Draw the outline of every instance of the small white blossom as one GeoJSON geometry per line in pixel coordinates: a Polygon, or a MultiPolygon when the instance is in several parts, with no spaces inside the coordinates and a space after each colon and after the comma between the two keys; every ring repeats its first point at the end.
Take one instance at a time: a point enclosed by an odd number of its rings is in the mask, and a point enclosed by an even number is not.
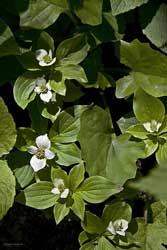
{"type": "Polygon", "coordinates": [[[56,61],[56,57],[53,58],[52,55],[52,50],[49,50],[49,54],[45,49],[38,49],[40,50],[36,50],[35,55],[36,55],[36,59],[39,61],[39,65],[42,66],[49,66],[55,63],[56,61]]]}
{"type": "Polygon", "coordinates": [[[147,130],[147,131],[152,133],[153,132],[158,132],[158,131],[162,124],[161,123],[156,121],[157,120],[151,120],[151,122],[147,122],[143,123],[144,128],[147,130]]]}
{"type": "Polygon", "coordinates": [[[114,222],[110,221],[108,226],[107,228],[110,233],[114,235],[119,234],[117,235],[125,236],[125,232],[128,228],[128,221],[127,221],[124,219],[120,219],[115,221],[114,222]]]}
{"type": "Polygon", "coordinates": [[[69,193],[69,189],[65,187],[64,180],[62,179],[56,178],[56,180],[55,178],[53,182],[54,186],[54,188],[50,191],[54,194],[60,194],[60,198],[67,198],[67,197],[69,193]]]}
{"type": "Polygon", "coordinates": [[[34,171],[36,172],[42,169],[46,166],[46,160],[49,159],[49,160],[54,158],[55,154],[50,150],[51,144],[51,143],[46,133],[45,135],[41,135],[36,138],[36,143],[37,147],[35,146],[33,146],[29,147],[28,152],[33,155],[30,161],[30,164],[34,171]]]}
{"type": "Polygon", "coordinates": [[[49,82],[45,82],[47,81],[43,78],[37,78],[36,83],[36,88],[35,86],[34,91],[38,94],[39,94],[41,100],[48,103],[51,99],[53,94],[52,93],[51,88],[49,82]]]}

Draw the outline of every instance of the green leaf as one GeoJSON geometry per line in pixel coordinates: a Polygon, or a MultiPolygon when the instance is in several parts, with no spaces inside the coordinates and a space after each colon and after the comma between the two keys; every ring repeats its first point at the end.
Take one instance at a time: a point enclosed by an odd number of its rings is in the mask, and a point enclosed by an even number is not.
{"type": "Polygon", "coordinates": [[[84,59],[87,55],[89,48],[89,46],[86,41],[86,36],[82,34],[78,34],[73,37],[65,40],[61,42],[57,48],[56,53],[56,57],[60,60],[60,64],[78,64],[82,61],[84,60],[84,59]]]}
{"type": "Polygon", "coordinates": [[[11,115],[8,111],[7,107],[4,102],[2,98],[0,96],[0,157],[5,154],[8,154],[11,149],[12,149],[15,144],[16,140],[16,129],[14,121],[11,115]]]}
{"type": "Polygon", "coordinates": [[[81,246],[79,250],[95,250],[96,246],[91,242],[89,242],[81,246]]]}
{"type": "Polygon", "coordinates": [[[90,85],[86,85],[86,87],[90,87],[93,88],[91,87],[97,88],[101,88],[99,89],[105,90],[107,88],[111,87],[112,85],[111,79],[107,79],[107,77],[103,74],[100,72],[98,72],[97,77],[97,81],[93,84],[89,86],[90,85]]]}
{"type": "Polygon", "coordinates": [[[159,164],[164,163],[167,159],[167,142],[166,142],[162,144],[159,144],[158,151],[157,149],[156,155],[156,159],[159,164]]]}
{"type": "Polygon", "coordinates": [[[136,118],[137,117],[121,117],[117,122],[118,125],[122,133],[125,133],[129,127],[130,127],[137,124],[138,122],[136,118]]]}
{"type": "Polygon", "coordinates": [[[26,128],[20,127],[22,128],[18,128],[17,133],[18,135],[17,136],[16,147],[21,151],[27,151],[29,147],[35,144],[35,140],[37,136],[36,132],[30,128],[26,128]]]}
{"type": "Polygon", "coordinates": [[[1,18],[0,21],[0,57],[6,56],[9,55],[19,55],[20,53],[19,48],[16,42],[12,32],[11,30],[4,21],[3,22],[1,18]]]}
{"type": "Polygon", "coordinates": [[[140,242],[141,249],[144,250],[155,250],[153,249],[159,250],[163,250],[167,249],[162,245],[162,243],[165,244],[167,243],[166,233],[167,235],[167,226],[166,224],[158,223],[148,224],[144,224],[144,221],[138,219],[138,226],[137,224],[138,230],[135,236],[138,242],[140,242]]]}
{"type": "Polygon", "coordinates": [[[73,79],[77,81],[82,83],[86,83],[87,81],[87,79],[83,68],[79,65],[75,65],[69,64],[70,65],[65,65],[56,67],[56,70],[60,71],[62,74],[64,79],[69,79],[69,80],[73,79]]]}
{"type": "Polygon", "coordinates": [[[145,153],[145,157],[147,157],[153,154],[158,148],[159,147],[158,142],[150,139],[146,139],[144,140],[145,146],[145,151],[144,149],[145,153]]]}
{"type": "Polygon", "coordinates": [[[86,179],[77,190],[76,193],[79,193],[82,198],[87,201],[91,203],[99,203],[105,200],[114,194],[115,194],[121,191],[121,188],[112,183],[110,180],[104,177],[100,176],[93,176],[86,179]]]}
{"type": "Polygon", "coordinates": [[[130,222],[132,215],[132,210],[130,206],[126,203],[121,201],[117,201],[107,205],[106,205],[103,211],[102,219],[106,222],[106,226],[108,226],[109,222],[111,221],[113,222],[120,219],[124,219],[130,222]]]}
{"type": "Polygon", "coordinates": [[[61,165],[68,166],[72,165],[73,164],[79,163],[81,160],[81,154],[80,149],[76,146],[77,145],[73,143],[67,144],[60,144],[56,143],[53,145],[53,149],[54,151],[57,155],[58,156],[58,160],[56,162],[61,165]]]}
{"type": "MultiPolygon", "coordinates": [[[[156,97],[167,95],[167,65],[167,57],[158,51],[152,49],[148,44],[139,42],[137,39],[129,43],[122,41],[121,44],[121,63],[122,63],[129,67],[134,71],[132,80],[135,80],[131,82],[131,86],[134,85],[139,86],[144,89],[147,93],[156,97]]],[[[124,80],[127,78],[121,80],[119,80],[123,82],[122,84],[126,86],[126,80],[124,84],[124,80]]],[[[123,91],[127,90],[125,89],[123,88],[123,91]]],[[[119,91],[118,94],[119,96],[119,91]]]]}
{"type": "Polygon", "coordinates": [[[72,197],[74,201],[74,202],[71,208],[74,213],[82,220],[84,219],[85,205],[84,201],[83,200],[80,196],[79,194],[75,193],[72,195],[72,197]]]}
{"type": "Polygon", "coordinates": [[[53,142],[58,143],[67,143],[74,142],[77,140],[77,136],[80,128],[80,122],[78,117],[74,117],[65,111],[62,111],[58,118],[53,125],[50,131],[50,137],[51,137],[53,142]]]}
{"type": "Polygon", "coordinates": [[[39,38],[37,42],[37,49],[44,49],[48,51],[51,50],[53,54],[54,50],[54,42],[53,38],[47,33],[48,32],[42,31],[40,34],[39,38]]]}
{"type": "Polygon", "coordinates": [[[87,233],[94,234],[100,234],[104,232],[105,230],[105,225],[101,219],[99,217],[92,213],[87,211],[85,214],[85,217],[83,222],[81,222],[81,225],[85,232],[86,231],[87,233]]]}
{"type": "Polygon", "coordinates": [[[81,119],[81,127],[79,135],[79,141],[81,145],[82,155],[86,162],[86,168],[90,176],[91,175],[101,175],[110,179],[114,183],[119,185],[123,185],[126,180],[135,177],[136,171],[136,159],[144,157],[144,143],[138,143],[133,141],[129,141],[129,135],[122,135],[117,137],[112,134],[112,128],[111,121],[109,115],[105,111],[98,107],[94,107],[86,111],[82,114],[81,119]],[[129,156],[129,151],[131,153],[129,156]]]}
{"type": "Polygon", "coordinates": [[[23,109],[25,109],[29,103],[35,99],[36,94],[34,90],[34,89],[36,85],[36,80],[39,76],[40,78],[40,74],[36,72],[27,72],[21,76],[18,77],[15,83],[14,88],[14,97],[17,104],[23,109]]]}
{"type": "Polygon", "coordinates": [[[70,210],[70,208],[66,206],[66,203],[64,203],[56,202],[55,206],[54,207],[54,216],[56,224],[58,224],[69,214],[70,210]]]}
{"type": "Polygon", "coordinates": [[[52,72],[49,77],[49,82],[52,90],[56,93],[60,95],[61,95],[65,96],[66,92],[66,90],[65,79],[62,78],[62,74],[61,73],[57,71],[58,72],[52,72]],[[60,74],[60,78],[59,76],[60,74]]]}
{"type": "Polygon", "coordinates": [[[86,24],[93,25],[99,25],[102,21],[102,9],[103,1],[101,0],[84,0],[81,6],[75,10],[75,14],[81,19],[81,22],[86,24]]]}
{"type": "Polygon", "coordinates": [[[79,235],[78,240],[81,246],[82,244],[83,246],[83,242],[84,243],[89,239],[87,233],[84,231],[82,231],[79,235]]]}
{"type": "Polygon", "coordinates": [[[137,138],[142,139],[147,139],[148,130],[147,132],[143,125],[139,124],[135,124],[137,125],[133,125],[129,127],[126,131],[128,133],[132,135],[137,138]]]}
{"type": "Polygon", "coordinates": [[[137,87],[135,81],[135,74],[132,72],[130,75],[126,76],[125,76],[117,81],[116,84],[116,97],[119,98],[124,98],[129,96],[134,93],[137,87]]]}
{"type": "Polygon", "coordinates": [[[6,161],[4,161],[0,160],[0,202],[0,220],[5,216],[10,207],[12,207],[14,201],[15,191],[15,177],[14,177],[12,172],[8,166],[6,161]]]}
{"type": "Polygon", "coordinates": [[[53,190],[53,184],[50,182],[45,181],[41,181],[33,184],[24,189],[25,201],[25,205],[38,209],[45,209],[53,206],[56,202],[59,197],[59,196],[52,193],[51,192],[52,188],[53,190]]]}
{"type": "Polygon", "coordinates": [[[75,191],[77,188],[81,183],[84,179],[85,170],[84,165],[83,161],[82,163],[81,161],[79,164],[75,166],[70,170],[69,177],[70,186],[70,190],[75,191]]]}
{"type": "Polygon", "coordinates": [[[167,207],[167,182],[166,184],[167,175],[166,166],[158,166],[158,167],[151,171],[151,172],[148,176],[144,177],[135,183],[130,185],[133,185],[133,187],[150,193],[154,195],[159,199],[160,199],[163,204],[167,207]]]}
{"type": "Polygon", "coordinates": [[[23,189],[25,187],[33,180],[34,176],[34,172],[31,166],[29,165],[25,165],[25,166],[18,168],[17,167],[14,171],[16,178],[18,182],[23,189]]]}
{"type": "Polygon", "coordinates": [[[118,15],[125,12],[130,11],[130,10],[140,6],[143,4],[147,3],[150,0],[110,0],[112,11],[113,16],[118,15]]]}
{"type": "Polygon", "coordinates": [[[162,3],[150,22],[143,30],[143,32],[151,42],[163,51],[167,53],[167,45],[166,47],[167,39],[166,28],[165,24],[167,21],[167,4],[163,3],[162,3]]]}
{"type": "MultiPolygon", "coordinates": [[[[19,56],[17,56],[17,58],[20,63],[24,68],[24,69],[28,70],[33,71],[41,70],[42,68],[38,63],[38,62],[35,57],[35,53],[31,51],[27,51],[29,52],[26,52],[22,54],[19,56]]],[[[41,75],[42,77],[42,74],[41,75]]]]}
{"type": "Polygon", "coordinates": [[[103,235],[98,241],[98,246],[95,248],[98,250],[115,250],[116,249],[115,246],[110,243],[110,241],[108,241],[103,235]]]}
{"type": "Polygon", "coordinates": [[[52,166],[51,171],[51,178],[53,182],[55,178],[56,179],[63,179],[64,181],[65,187],[68,187],[69,185],[69,179],[66,172],[60,168],[53,168],[52,166]]]}
{"type": "Polygon", "coordinates": [[[166,224],[167,221],[166,216],[166,207],[160,202],[153,202],[155,203],[151,204],[151,208],[153,220],[154,223],[162,223],[166,224]]]}
{"type": "Polygon", "coordinates": [[[21,13],[20,16],[20,26],[23,27],[27,27],[37,29],[44,29],[53,24],[57,19],[61,13],[65,11],[65,9],[56,4],[48,3],[47,1],[43,0],[38,0],[34,1],[30,1],[29,4],[28,9],[21,13]]]}
{"type": "Polygon", "coordinates": [[[134,96],[133,107],[134,112],[136,117],[141,123],[150,122],[153,120],[155,120],[160,123],[162,123],[163,120],[165,115],[165,108],[162,102],[158,99],[154,97],[149,95],[142,90],[140,88],[135,94],[134,96]]]}

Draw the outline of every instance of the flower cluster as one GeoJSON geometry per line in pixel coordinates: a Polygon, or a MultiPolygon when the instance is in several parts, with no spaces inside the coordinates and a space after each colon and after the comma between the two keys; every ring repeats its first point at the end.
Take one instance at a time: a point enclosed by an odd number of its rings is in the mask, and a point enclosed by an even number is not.
{"type": "Polygon", "coordinates": [[[45,67],[45,66],[49,66],[53,65],[56,61],[56,57],[53,58],[52,54],[52,50],[48,50],[50,51],[48,52],[44,49],[38,49],[40,50],[36,50],[35,54],[40,66],[45,67]]]}
{"type": "Polygon", "coordinates": [[[65,180],[61,179],[56,178],[56,180],[55,178],[53,182],[54,186],[54,188],[50,191],[54,194],[59,194],[60,196],[60,198],[67,198],[67,197],[69,193],[69,189],[65,187],[64,181],[65,180]]]}
{"type": "Polygon", "coordinates": [[[41,135],[36,138],[36,142],[35,140],[37,146],[30,146],[28,150],[29,153],[33,155],[30,161],[30,164],[34,171],[36,172],[42,169],[46,166],[46,160],[49,159],[49,160],[54,158],[55,156],[55,154],[50,150],[51,144],[51,143],[46,133],[45,135],[41,135]]]}
{"type": "Polygon", "coordinates": [[[113,222],[111,221],[110,220],[109,224],[107,228],[109,232],[113,235],[119,234],[117,235],[125,236],[125,232],[128,228],[128,221],[127,221],[124,219],[120,219],[113,222]]]}

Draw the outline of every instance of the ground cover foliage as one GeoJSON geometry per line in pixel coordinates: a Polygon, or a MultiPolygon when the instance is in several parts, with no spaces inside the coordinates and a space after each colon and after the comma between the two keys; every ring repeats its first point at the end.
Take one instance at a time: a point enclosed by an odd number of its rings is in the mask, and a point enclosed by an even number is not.
{"type": "Polygon", "coordinates": [[[161,250],[166,249],[167,237],[166,207],[167,203],[167,172],[166,168],[167,152],[167,117],[166,113],[167,101],[167,34],[166,30],[167,16],[167,1],[135,0],[18,0],[1,0],[0,5],[0,198],[0,216],[1,248],[34,249],[36,240],[41,249],[119,250],[124,249],[161,250]],[[28,226],[33,230],[27,230],[23,224],[28,226]],[[11,226],[14,219],[16,227],[11,226]],[[20,230],[27,231],[27,236],[20,230]],[[48,230],[43,231],[44,224],[48,230]],[[67,238],[68,233],[73,236],[67,238]],[[39,241],[42,234],[43,240],[39,241]]]}

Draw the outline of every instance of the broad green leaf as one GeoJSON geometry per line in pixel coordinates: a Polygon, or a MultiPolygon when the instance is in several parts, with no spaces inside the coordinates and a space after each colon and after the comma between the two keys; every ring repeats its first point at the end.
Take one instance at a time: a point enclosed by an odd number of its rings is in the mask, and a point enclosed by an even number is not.
{"type": "Polygon", "coordinates": [[[166,233],[167,235],[167,225],[162,223],[144,224],[144,221],[138,219],[138,226],[137,224],[138,230],[135,236],[138,242],[140,242],[141,249],[144,250],[163,250],[167,249],[161,244],[166,244],[167,242],[166,233]]]}
{"type": "Polygon", "coordinates": [[[80,128],[80,122],[78,117],[74,117],[65,111],[62,111],[58,118],[53,125],[50,131],[50,135],[52,139],[53,142],[58,143],[67,143],[74,142],[77,140],[77,136],[80,128]]]}
{"type": "Polygon", "coordinates": [[[17,136],[16,147],[21,151],[27,151],[29,147],[35,144],[35,140],[37,136],[36,132],[30,128],[26,128],[20,127],[22,128],[18,128],[17,133],[18,135],[17,136]]]}
{"type": "Polygon", "coordinates": [[[79,65],[74,65],[70,64],[68,65],[64,65],[56,67],[56,70],[60,71],[62,74],[64,79],[69,79],[69,80],[73,79],[77,81],[82,83],[86,83],[87,81],[87,79],[83,68],[79,65]]]}
{"type": "Polygon", "coordinates": [[[167,161],[167,142],[164,143],[164,141],[161,145],[160,143],[157,151],[156,154],[156,159],[159,164],[160,164],[167,161]]]}
{"type": "Polygon", "coordinates": [[[42,31],[37,42],[37,49],[44,49],[48,51],[48,53],[50,49],[51,50],[53,54],[54,50],[54,42],[53,38],[47,33],[48,32],[42,31]]]}
{"type": "Polygon", "coordinates": [[[132,214],[132,210],[130,206],[126,203],[125,202],[117,201],[105,206],[104,210],[103,211],[102,219],[106,222],[106,226],[108,226],[109,222],[111,221],[113,222],[120,219],[124,219],[130,222],[132,214]]]}
{"type": "Polygon", "coordinates": [[[157,76],[165,78],[167,77],[167,57],[158,51],[154,50],[146,43],[142,43],[136,39],[129,43],[128,43],[124,41],[121,42],[121,49],[120,54],[121,52],[121,63],[122,63],[131,68],[133,71],[142,73],[148,75],[157,76]]]}
{"type": "Polygon", "coordinates": [[[79,248],[79,250],[95,250],[96,246],[92,243],[94,242],[90,242],[86,243],[79,248]]]}
{"type": "Polygon", "coordinates": [[[77,190],[76,193],[80,193],[78,194],[85,200],[91,203],[99,203],[105,200],[114,194],[119,193],[121,190],[121,188],[112,183],[110,180],[104,177],[100,176],[93,176],[86,179],[77,190]]]}
{"type": "Polygon", "coordinates": [[[137,125],[133,125],[129,127],[126,131],[128,133],[137,138],[142,139],[147,139],[148,130],[147,132],[143,125],[139,124],[135,124],[137,125]]]}
{"type": "Polygon", "coordinates": [[[37,99],[39,100],[38,105],[39,109],[41,112],[42,117],[43,117],[47,119],[51,120],[52,123],[54,123],[57,119],[61,111],[61,107],[59,105],[56,101],[50,102],[46,104],[46,103],[41,102],[41,100],[37,99]]]}
{"type": "Polygon", "coordinates": [[[111,80],[107,79],[107,77],[103,74],[100,72],[98,72],[97,77],[97,82],[96,80],[95,84],[88,86],[90,85],[86,85],[86,87],[90,87],[93,88],[91,87],[97,88],[101,88],[99,89],[106,90],[104,89],[108,88],[112,86],[111,80]]]}
{"type": "Polygon", "coordinates": [[[116,249],[114,245],[111,244],[109,240],[108,240],[103,236],[98,240],[98,244],[96,248],[98,250],[115,250],[116,249]]]}
{"type": "Polygon", "coordinates": [[[66,90],[65,79],[63,79],[61,73],[59,72],[52,72],[49,77],[49,82],[52,90],[56,93],[60,95],[61,95],[65,96],[66,92],[66,90]],[[60,78],[59,76],[60,74],[60,78]]]}
{"type": "Polygon", "coordinates": [[[51,192],[52,188],[53,190],[53,184],[50,182],[45,181],[41,181],[33,184],[24,189],[25,201],[25,205],[38,209],[45,209],[53,206],[56,202],[59,197],[59,196],[52,193],[51,192]]]}
{"type": "Polygon", "coordinates": [[[120,34],[119,32],[119,28],[118,21],[116,17],[112,15],[112,14],[111,10],[110,12],[103,12],[103,15],[104,17],[113,29],[114,30],[115,40],[115,41],[119,40],[123,38],[123,34],[120,34]]]}
{"type": "Polygon", "coordinates": [[[166,47],[167,39],[166,28],[165,24],[167,21],[167,4],[163,3],[162,3],[150,22],[143,30],[143,32],[151,42],[163,51],[167,53],[167,45],[166,47]]]}
{"type": "Polygon", "coordinates": [[[58,5],[50,3],[44,0],[37,0],[35,1],[30,1],[29,4],[28,9],[21,13],[20,16],[20,26],[22,27],[26,27],[38,29],[44,29],[53,24],[57,19],[61,13],[65,11],[66,10],[58,5]]]}
{"type": "Polygon", "coordinates": [[[87,241],[89,239],[87,233],[84,231],[82,231],[79,235],[78,240],[81,246],[82,244],[83,246],[83,243],[87,241]]]}
{"type": "Polygon", "coordinates": [[[5,216],[10,207],[12,207],[14,201],[15,191],[15,177],[14,177],[12,172],[8,166],[6,161],[4,161],[0,160],[0,202],[0,220],[5,216]]]}
{"type": "Polygon", "coordinates": [[[70,190],[75,191],[76,189],[81,183],[84,179],[85,170],[84,165],[83,161],[82,163],[81,161],[79,164],[75,166],[70,170],[69,177],[70,186],[70,190]]]}
{"type": "Polygon", "coordinates": [[[139,90],[135,92],[133,104],[133,109],[137,119],[142,123],[149,122],[153,121],[151,120],[156,120],[156,122],[162,123],[163,120],[165,115],[165,108],[162,102],[158,99],[154,97],[149,95],[142,90],[140,88],[139,90]]]}
{"type": "Polygon", "coordinates": [[[85,217],[83,222],[81,222],[81,225],[85,232],[86,231],[87,233],[94,234],[100,234],[104,232],[105,230],[105,225],[101,219],[102,218],[100,218],[94,214],[90,212],[87,211],[85,214],[85,217]]]}
{"type": "Polygon", "coordinates": [[[69,214],[70,210],[70,208],[66,206],[66,203],[55,202],[57,203],[55,204],[53,212],[54,212],[54,216],[56,224],[59,224],[64,218],[65,217],[69,214]]]}
{"type": "Polygon", "coordinates": [[[8,111],[7,107],[4,102],[2,98],[0,96],[0,157],[5,154],[8,154],[11,149],[12,149],[15,144],[16,140],[16,129],[14,121],[11,115],[8,111]]]}
{"type": "Polygon", "coordinates": [[[77,100],[81,98],[79,97],[82,97],[84,94],[81,89],[81,86],[77,85],[76,86],[76,82],[72,80],[66,80],[66,94],[63,98],[64,102],[72,102],[77,100]]]}
{"type": "Polygon", "coordinates": [[[137,117],[121,117],[117,122],[118,125],[122,133],[125,133],[128,128],[132,126],[137,124],[138,122],[136,118],[137,117]]]}
{"type": "Polygon", "coordinates": [[[101,0],[84,0],[81,6],[75,10],[75,14],[80,18],[82,23],[92,25],[99,25],[102,21],[102,9],[103,1],[101,0]]]}
{"type": "Polygon", "coordinates": [[[129,74],[131,75],[125,76],[124,77],[119,79],[116,83],[116,97],[118,98],[122,98],[130,96],[132,94],[133,94],[137,87],[135,83],[135,74],[133,73],[129,74]]]}
{"type": "Polygon", "coordinates": [[[135,177],[136,171],[136,159],[144,157],[144,143],[129,141],[129,135],[122,135],[117,137],[112,134],[112,128],[111,121],[109,115],[105,111],[98,107],[94,107],[86,111],[82,114],[81,119],[81,127],[79,135],[79,141],[81,145],[82,155],[86,162],[86,168],[90,176],[91,175],[101,175],[110,179],[114,183],[119,185],[123,185],[126,180],[135,177]],[[131,153],[129,156],[129,151],[131,153]]]}
{"type": "Polygon", "coordinates": [[[60,60],[60,64],[78,64],[82,61],[83,61],[85,57],[86,57],[89,50],[89,45],[87,44],[85,35],[81,34],[78,34],[73,37],[65,40],[60,43],[56,51],[56,57],[60,60]]]}
{"type": "Polygon", "coordinates": [[[7,25],[1,18],[0,20],[0,57],[1,57],[9,55],[19,55],[20,53],[19,48],[16,42],[13,34],[11,30],[7,25]]]}
{"type": "Polygon", "coordinates": [[[77,145],[73,143],[67,144],[60,144],[56,143],[53,145],[53,149],[56,154],[57,154],[58,160],[55,161],[60,165],[69,166],[73,164],[79,163],[81,160],[81,154],[80,150],[77,146],[77,145]]]}
{"type": "MultiPolygon", "coordinates": [[[[23,67],[24,69],[32,71],[37,71],[42,69],[42,68],[38,63],[38,62],[35,57],[35,53],[31,51],[27,51],[16,58],[18,59],[18,60],[23,67]]],[[[42,74],[41,75],[42,77],[42,74]]]]}
{"type": "Polygon", "coordinates": [[[151,204],[151,208],[153,221],[155,223],[162,223],[166,224],[167,221],[166,216],[166,207],[160,202],[153,202],[155,203],[151,204]]]}
{"type": "Polygon", "coordinates": [[[27,72],[21,76],[18,77],[15,83],[14,88],[14,97],[17,104],[23,109],[25,109],[29,103],[35,99],[36,94],[34,90],[34,89],[36,85],[36,80],[39,76],[40,78],[40,74],[36,72],[27,72]]]}
{"type": "Polygon", "coordinates": [[[64,170],[60,168],[53,168],[52,166],[51,171],[51,178],[53,182],[55,178],[56,179],[63,179],[65,186],[68,187],[69,185],[69,179],[66,172],[64,170]]]}
{"type": "Polygon", "coordinates": [[[130,11],[130,10],[140,6],[143,4],[147,3],[150,0],[110,0],[112,11],[113,16],[118,15],[125,12],[130,11]]]}
{"type": "Polygon", "coordinates": [[[30,165],[26,165],[19,168],[16,168],[14,171],[16,178],[18,182],[23,189],[25,187],[33,180],[34,176],[34,172],[31,166],[30,165]]]}
{"type": "Polygon", "coordinates": [[[145,153],[145,157],[147,157],[153,154],[158,148],[158,142],[150,139],[145,139],[144,141],[145,147],[145,151],[144,149],[145,153]]]}
{"type": "MultiPolygon", "coordinates": [[[[129,43],[122,41],[121,44],[121,52],[120,50],[121,58],[121,63],[122,63],[129,67],[133,70],[133,76],[132,81],[130,86],[135,85],[144,89],[148,94],[158,97],[167,95],[167,65],[167,57],[158,51],[152,49],[148,44],[139,42],[137,39],[129,43]]],[[[124,90],[124,86],[126,87],[126,79],[123,78],[119,80],[122,85],[122,89],[119,90],[118,95],[121,94],[120,90],[123,90],[126,94],[126,88],[124,90]]],[[[132,87],[131,90],[132,92],[132,87]]]]}
{"type": "Polygon", "coordinates": [[[158,167],[151,171],[151,172],[148,176],[144,177],[135,183],[134,182],[133,187],[150,193],[154,195],[167,207],[167,182],[166,184],[167,175],[166,166],[158,166],[158,167]]]}
{"type": "Polygon", "coordinates": [[[85,205],[84,201],[83,200],[80,196],[79,194],[75,193],[72,195],[72,197],[74,201],[74,202],[71,208],[74,213],[82,220],[84,219],[85,205]]]}

